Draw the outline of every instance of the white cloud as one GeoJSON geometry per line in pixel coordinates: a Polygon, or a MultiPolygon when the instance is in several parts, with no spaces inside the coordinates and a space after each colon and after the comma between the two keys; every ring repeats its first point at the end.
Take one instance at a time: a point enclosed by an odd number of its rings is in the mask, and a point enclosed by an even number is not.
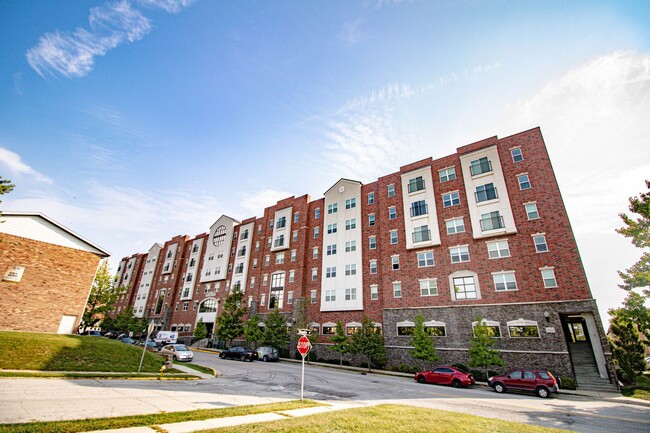
{"type": "Polygon", "coordinates": [[[279,201],[295,195],[293,193],[269,189],[267,189],[251,194],[245,194],[240,201],[240,206],[246,213],[246,218],[252,215],[257,215],[261,216],[265,208],[274,205],[279,201]]]}
{"type": "Polygon", "coordinates": [[[4,165],[11,173],[19,175],[27,175],[33,177],[36,181],[51,184],[53,183],[52,179],[38,172],[22,161],[21,156],[5,148],[0,147],[0,164],[4,165]]]}
{"type": "MultiPolygon", "coordinates": [[[[88,19],[90,30],[79,27],[73,32],[63,32],[56,30],[41,36],[37,45],[27,51],[26,56],[28,62],[33,69],[42,76],[46,74],[58,74],[65,77],[83,77],[92,71],[96,57],[105,55],[108,51],[128,42],[131,43],[141,39],[151,31],[151,22],[140,11],[132,7],[130,2],[126,0],[108,2],[102,5],[91,9],[88,19]]],[[[176,13],[190,4],[191,0],[139,0],[141,4],[152,7],[160,8],[170,13],[176,13]]]]}
{"type": "Polygon", "coordinates": [[[361,30],[361,26],[365,23],[365,19],[361,17],[357,18],[357,19],[350,21],[344,23],[343,29],[341,33],[341,39],[345,42],[352,45],[357,44],[364,40],[365,36],[361,30]]]}

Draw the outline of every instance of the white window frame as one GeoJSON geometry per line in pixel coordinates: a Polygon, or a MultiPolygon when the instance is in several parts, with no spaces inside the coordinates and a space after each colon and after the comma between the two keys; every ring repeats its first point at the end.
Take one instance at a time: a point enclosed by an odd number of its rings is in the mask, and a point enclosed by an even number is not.
{"type": "Polygon", "coordinates": [[[454,191],[453,191],[443,194],[442,193],[443,208],[446,208],[460,205],[460,195],[458,190],[454,191]]]}
{"type": "Polygon", "coordinates": [[[465,263],[471,261],[471,257],[469,251],[469,245],[459,245],[457,246],[449,248],[450,256],[451,263],[465,263]],[[467,258],[464,260],[463,258],[466,254],[467,258]],[[453,259],[457,256],[457,260],[453,259]]]}
{"type": "Polygon", "coordinates": [[[393,297],[396,298],[401,298],[402,296],[402,294],[401,281],[394,281],[396,282],[392,282],[393,293],[393,297]]]}
{"type": "Polygon", "coordinates": [[[550,267],[546,267],[544,268],[539,268],[542,278],[544,286],[544,288],[556,288],[558,287],[557,278],[554,271],[554,268],[550,267]],[[552,280],[554,283],[554,285],[548,285],[547,282],[548,281],[550,282],[551,278],[548,275],[549,271],[552,276],[552,280]],[[547,276],[545,276],[545,273],[547,273],[547,276]]]}
{"type": "Polygon", "coordinates": [[[449,235],[461,233],[465,232],[464,217],[458,217],[451,219],[445,221],[447,233],[449,235]]]}
{"type": "Polygon", "coordinates": [[[544,253],[549,252],[548,242],[547,241],[545,235],[545,233],[538,233],[532,235],[536,253],[544,253]],[[538,241],[543,239],[543,243],[538,241]]]}
{"type": "Polygon", "coordinates": [[[539,339],[541,338],[541,334],[539,330],[539,326],[537,322],[530,320],[526,320],[522,318],[512,321],[508,321],[506,324],[507,329],[509,338],[524,338],[531,339],[529,338],[539,339]],[[510,326],[534,327],[533,326],[537,328],[537,337],[528,337],[512,336],[510,332],[510,326]]]}
{"type": "Polygon", "coordinates": [[[497,259],[511,256],[509,247],[509,243],[507,239],[503,239],[501,240],[486,242],[488,253],[489,259],[497,259]],[[503,244],[505,244],[505,248],[502,248],[503,244]],[[503,252],[506,250],[507,254],[503,252]]]}
{"type": "Polygon", "coordinates": [[[435,259],[434,252],[432,251],[421,251],[416,254],[418,264],[418,268],[427,267],[431,267],[435,266],[435,259]],[[430,259],[429,257],[430,254],[430,259]]]}
{"type": "Polygon", "coordinates": [[[420,297],[424,297],[433,296],[438,296],[438,287],[436,278],[430,278],[428,279],[423,279],[419,280],[420,297]],[[435,289],[435,293],[431,292],[435,289]],[[426,287],[422,286],[426,285],[426,287]]]}
{"type": "Polygon", "coordinates": [[[517,174],[517,178],[520,190],[527,190],[532,188],[532,186],[528,173],[522,173],[518,175],[517,174]]]}
{"type": "Polygon", "coordinates": [[[448,182],[449,181],[456,180],[457,176],[455,170],[455,166],[450,166],[452,167],[447,167],[438,171],[440,183],[448,182]],[[451,178],[450,174],[452,174],[454,178],[451,178]],[[444,178],[443,176],[444,173],[444,178]]]}
{"type": "Polygon", "coordinates": [[[370,299],[373,300],[378,300],[379,298],[378,290],[378,286],[377,284],[373,284],[371,285],[370,286],[370,299]]]}
{"type": "Polygon", "coordinates": [[[515,273],[515,271],[503,271],[492,273],[494,286],[496,292],[502,292],[517,291],[518,289],[515,273]],[[514,288],[509,288],[508,286],[509,282],[514,284],[514,288]],[[503,287],[502,289],[498,289],[501,284],[503,287]]]}
{"type": "Polygon", "coordinates": [[[528,203],[525,203],[524,205],[528,221],[529,220],[535,220],[540,218],[539,213],[538,207],[536,202],[532,202],[528,203]],[[535,216],[533,217],[530,216],[534,214],[535,216]],[[531,208],[529,211],[529,207],[531,208]]]}

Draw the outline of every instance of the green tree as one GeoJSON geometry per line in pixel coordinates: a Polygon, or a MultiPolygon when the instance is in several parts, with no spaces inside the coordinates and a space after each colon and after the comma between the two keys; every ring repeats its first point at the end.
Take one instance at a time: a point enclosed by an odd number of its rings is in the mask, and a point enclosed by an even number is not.
{"type": "Polygon", "coordinates": [[[258,314],[253,314],[246,323],[244,330],[244,339],[255,349],[263,337],[263,333],[259,325],[260,319],[258,314]]]}
{"type": "Polygon", "coordinates": [[[339,320],[336,325],[335,333],[330,339],[333,344],[330,349],[340,354],[340,366],[342,366],[343,356],[345,353],[349,353],[351,348],[349,339],[345,332],[342,322],[339,320]]]}
{"type": "Polygon", "coordinates": [[[415,325],[411,339],[411,344],[414,348],[413,350],[409,350],[410,355],[415,359],[420,359],[431,364],[431,368],[438,361],[440,360],[440,356],[437,355],[433,336],[427,331],[424,325],[424,318],[420,313],[416,317],[415,325]]]}
{"type": "Polygon", "coordinates": [[[473,335],[470,339],[469,358],[469,367],[482,368],[487,378],[488,375],[488,367],[503,367],[505,364],[500,355],[500,351],[492,348],[496,341],[492,336],[492,332],[479,314],[476,319],[477,324],[474,326],[473,335]]]}
{"type": "Polygon", "coordinates": [[[227,342],[229,346],[233,339],[241,335],[244,330],[244,324],[241,318],[246,314],[247,308],[243,304],[244,293],[239,290],[233,290],[224,300],[224,305],[221,314],[217,317],[215,325],[216,329],[215,334],[219,340],[227,342]]]}
{"type": "Polygon", "coordinates": [[[619,366],[623,376],[623,379],[629,383],[633,383],[638,375],[642,373],[645,368],[644,350],[644,346],[639,337],[639,333],[634,323],[624,316],[619,316],[614,313],[610,325],[610,343],[612,347],[612,352],[615,362],[619,366]]]}
{"type": "Polygon", "coordinates": [[[379,366],[385,364],[387,357],[381,334],[375,326],[372,320],[364,315],[362,319],[361,326],[352,336],[351,341],[351,353],[356,354],[360,354],[366,357],[369,372],[371,372],[371,364],[374,363],[379,366]]]}
{"type": "Polygon", "coordinates": [[[630,291],[623,303],[623,307],[622,308],[610,310],[609,313],[612,316],[621,317],[631,322],[635,325],[637,330],[645,335],[646,341],[650,341],[650,311],[646,306],[646,301],[645,297],[634,291],[630,291]]]}
{"type": "Polygon", "coordinates": [[[204,339],[208,336],[208,332],[206,324],[204,323],[202,317],[197,323],[195,327],[193,335],[194,337],[195,338],[199,340],[204,339]]]}
{"type": "MultiPolygon", "coordinates": [[[[113,329],[118,331],[127,332],[131,332],[135,334],[139,329],[138,325],[139,325],[140,320],[135,316],[131,307],[129,307],[119,313],[115,318],[113,325],[113,329]]],[[[102,323],[102,329],[104,326],[102,323]]]]}
{"type": "MultiPolygon", "coordinates": [[[[619,234],[631,239],[631,241],[637,248],[646,249],[650,247],[650,181],[646,180],[645,183],[649,191],[645,193],[640,193],[639,197],[633,197],[629,198],[630,205],[628,211],[637,215],[636,219],[623,213],[618,214],[626,226],[616,230],[619,234]]],[[[650,252],[645,251],[639,260],[631,267],[624,272],[618,272],[623,281],[619,287],[629,292],[639,287],[646,298],[650,298],[650,252]]]]}
{"type": "Polygon", "coordinates": [[[100,264],[95,276],[82,318],[82,322],[85,327],[90,327],[94,326],[106,316],[110,312],[114,309],[114,305],[117,299],[117,292],[113,285],[113,279],[108,261],[104,260],[100,264]]]}
{"type": "MultiPolygon", "coordinates": [[[[0,195],[6,194],[10,192],[14,189],[15,185],[11,184],[11,180],[2,179],[2,176],[0,176],[0,195]]],[[[2,214],[2,212],[0,212],[0,217],[2,214]]]]}
{"type": "Polygon", "coordinates": [[[286,319],[277,308],[270,313],[269,313],[264,321],[265,325],[261,345],[273,347],[279,350],[288,348],[289,342],[289,336],[287,332],[286,319]]]}

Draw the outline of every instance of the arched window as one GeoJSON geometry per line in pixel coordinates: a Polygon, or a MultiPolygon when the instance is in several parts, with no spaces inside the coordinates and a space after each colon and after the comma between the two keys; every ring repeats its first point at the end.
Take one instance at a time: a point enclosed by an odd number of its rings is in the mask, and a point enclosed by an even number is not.
{"type": "Polygon", "coordinates": [[[200,306],[199,312],[202,313],[214,313],[217,311],[218,303],[215,299],[206,299],[200,306]]]}

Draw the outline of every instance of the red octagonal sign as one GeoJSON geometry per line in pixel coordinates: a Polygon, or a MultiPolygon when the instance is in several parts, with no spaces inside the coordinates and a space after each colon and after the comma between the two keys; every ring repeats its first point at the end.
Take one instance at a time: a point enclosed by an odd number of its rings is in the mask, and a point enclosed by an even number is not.
{"type": "Polygon", "coordinates": [[[308,338],[305,336],[301,336],[301,337],[298,341],[297,345],[297,349],[304,358],[307,355],[311,348],[311,345],[308,338]]]}

